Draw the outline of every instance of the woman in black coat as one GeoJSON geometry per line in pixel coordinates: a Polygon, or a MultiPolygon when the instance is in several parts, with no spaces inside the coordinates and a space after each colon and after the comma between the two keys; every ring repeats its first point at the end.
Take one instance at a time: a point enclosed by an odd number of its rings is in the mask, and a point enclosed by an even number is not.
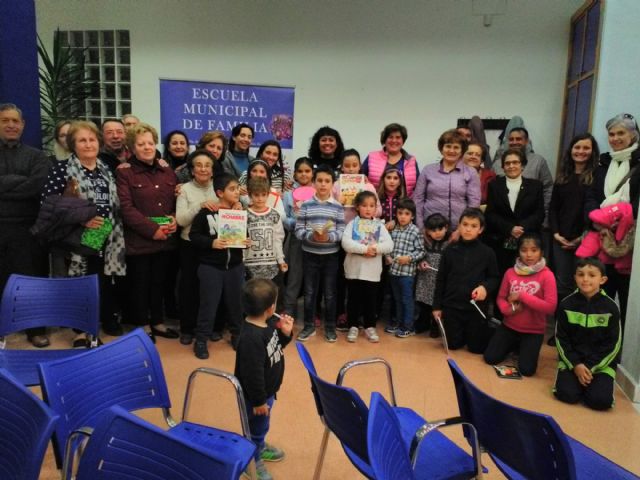
{"type": "Polygon", "coordinates": [[[495,249],[501,274],[513,266],[518,253],[516,246],[518,238],[525,232],[531,232],[540,234],[545,215],[543,191],[543,187],[540,181],[522,177],[522,172],[527,162],[526,157],[520,149],[509,149],[501,156],[501,163],[506,176],[500,176],[489,184],[487,200],[486,216],[487,230],[486,236],[489,242],[495,249]]]}

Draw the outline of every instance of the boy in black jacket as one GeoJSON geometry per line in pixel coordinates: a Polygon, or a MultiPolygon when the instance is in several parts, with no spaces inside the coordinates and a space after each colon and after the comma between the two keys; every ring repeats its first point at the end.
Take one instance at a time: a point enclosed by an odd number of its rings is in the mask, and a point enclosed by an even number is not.
{"type": "Polygon", "coordinates": [[[576,403],[582,400],[588,407],[598,410],[606,410],[613,406],[614,379],[621,346],[620,313],[617,304],[600,288],[607,280],[604,266],[597,258],[584,258],[577,261],[575,279],[578,290],[563,299],[558,307],[556,319],[556,341],[559,357],[559,367],[553,391],[556,397],[563,402],[576,403]]]}
{"type": "Polygon", "coordinates": [[[459,223],[460,240],[450,245],[444,252],[438,272],[433,304],[433,317],[442,320],[449,349],[459,349],[466,344],[469,352],[481,354],[486,349],[490,335],[490,330],[486,320],[471,302],[472,300],[481,305],[495,294],[500,281],[500,277],[495,252],[479,240],[485,225],[484,214],[477,208],[468,208],[462,212],[459,223]]]}
{"type": "MultiPolygon", "coordinates": [[[[237,339],[240,332],[241,313],[238,307],[241,300],[241,291],[244,280],[243,250],[238,248],[229,248],[226,241],[218,238],[218,213],[203,207],[193,220],[189,236],[192,243],[199,251],[198,277],[200,282],[200,304],[196,327],[196,340],[194,346],[195,356],[200,359],[209,359],[207,339],[211,336],[219,304],[222,301],[226,307],[232,346],[236,348],[237,339]]],[[[220,209],[232,209],[239,201],[239,181],[231,174],[221,174],[214,179],[215,192],[219,199],[220,209]]],[[[248,246],[251,240],[246,240],[248,246]]]]}
{"type": "Polygon", "coordinates": [[[264,442],[269,429],[270,412],[283,379],[285,365],[283,353],[283,348],[291,341],[294,319],[287,315],[274,320],[278,290],[274,282],[269,279],[256,279],[248,280],[243,289],[242,296],[242,305],[247,315],[238,343],[234,373],[243,388],[252,439],[257,447],[255,459],[258,478],[262,480],[272,479],[262,461],[279,461],[285,456],[283,451],[264,442]]]}

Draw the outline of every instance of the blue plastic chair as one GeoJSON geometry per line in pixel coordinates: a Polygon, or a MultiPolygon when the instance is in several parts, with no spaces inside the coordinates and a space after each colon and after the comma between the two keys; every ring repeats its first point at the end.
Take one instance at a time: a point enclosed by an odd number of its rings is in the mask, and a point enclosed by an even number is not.
{"type": "Polygon", "coordinates": [[[430,424],[411,409],[395,406],[395,393],[389,364],[381,358],[377,358],[348,362],[340,371],[336,384],[325,381],[318,376],[311,357],[303,344],[297,341],[296,346],[300,357],[309,374],[317,411],[325,428],[313,479],[319,479],[321,472],[330,432],[335,434],[352,464],[367,478],[376,478],[369,460],[367,434],[369,410],[355,390],[341,385],[346,374],[352,367],[374,364],[382,364],[386,369],[393,405],[392,410],[398,422],[405,449],[411,452],[413,462],[418,462],[416,469],[426,469],[437,474],[428,478],[470,478],[482,476],[482,470],[478,462],[480,452],[474,452],[474,457],[470,456],[438,431],[432,432],[426,442],[422,442],[426,434],[437,428],[455,423],[455,418],[430,424]]]}
{"type": "Polygon", "coordinates": [[[38,480],[44,455],[58,417],[51,409],[5,370],[0,369],[0,477],[4,480],[38,480]]]}
{"type": "MultiPolygon", "coordinates": [[[[96,347],[99,327],[99,292],[97,275],[69,278],[49,278],[33,277],[14,274],[10,276],[3,293],[0,308],[0,338],[15,332],[37,327],[66,327],[75,328],[88,333],[92,338],[92,345],[96,347]]],[[[49,361],[77,355],[84,350],[68,349],[7,350],[4,339],[0,344],[0,368],[5,368],[22,383],[28,386],[37,385],[39,381],[37,365],[41,362],[49,361]]]]}
{"type": "Polygon", "coordinates": [[[455,361],[448,359],[455,386],[461,416],[466,421],[471,423],[475,426],[481,446],[487,451],[492,459],[507,478],[516,479],[546,480],[551,479],[591,479],[595,480],[634,479],[638,477],[592,450],[580,442],[565,434],[555,420],[547,415],[515,407],[495,399],[483,392],[470,382],[455,361]]]}
{"type": "Polygon", "coordinates": [[[229,459],[218,452],[203,448],[184,439],[177,438],[117,406],[105,411],[100,417],[94,430],[90,434],[88,442],[80,458],[76,480],[119,480],[125,478],[148,479],[196,480],[212,479],[223,480],[238,479],[242,472],[242,464],[236,459],[229,459]]]}
{"type": "Polygon", "coordinates": [[[242,389],[235,376],[210,368],[199,368],[190,375],[185,396],[182,420],[179,424],[171,416],[169,395],[158,352],[148,336],[142,329],[138,329],[114,341],[71,358],[40,364],[40,373],[44,400],[61,416],[54,434],[54,449],[59,466],[65,450],[67,457],[73,455],[78,445],[70,438],[71,433],[81,427],[94,427],[101,413],[115,404],[129,411],[146,408],[161,408],[168,426],[170,435],[218,452],[233,463],[239,462],[245,469],[252,459],[256,448],[251,440],[242,389]],[[189,414],[191,394],[195,387],[195,379],[201,374],[213,375],[229,381],[235,388],[243,435],[185,421],[189,414]]]}

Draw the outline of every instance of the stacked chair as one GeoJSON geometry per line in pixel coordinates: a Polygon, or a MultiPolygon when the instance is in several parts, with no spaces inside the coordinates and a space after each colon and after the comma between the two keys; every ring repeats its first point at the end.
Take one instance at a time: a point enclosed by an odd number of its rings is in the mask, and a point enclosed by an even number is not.
{"type": "Polygon", "coordinates": [[[6,349],[4,337],[12,333],[36,327],[65,327],[76,328],[89,334],[92,347],[97,345],[99,322],[99,295],[97,275],[69,278],[43,278],[12,274],[4,289],[0,306],[0,368],[6,369],[24,385],[29,386],[37,385],[39,380],[37,367],[39,363],[78,355],[84,349],[62,349],[14,350],[6,349]]]}
{"type": "Polygon", "coordinates": [[[507,478],[539,480],[555,479],[578,480],[616,480],[639,479],[635,475],[607,459],[580,442],[565,434],[553,418],[547,415],[518,408],[495,399],[478,389],[464,374],[453,359],[448,360],[455,386],[461,418],[475,426],[480,444],[507,478]]]}
{"type": "MultiPolygon", "coordinates": [[[[398,440],[401,444],[400,448],[413,471],[417,472],[417,478],[448,479],[478,478],[482,476],[482,468],[479,462],[480,452],[474,447],[474,456],[469,455],[437,430],[442,427],[461,423],[456,419],[449,419],[430,424],[412,410],[396,406],[390,365],[382,359],[376,358],[346,363],[341,369],[336,383],[327,382],[319,377],[309,353],[302,343],[297,342],[296,346],[300,357],[310,377],[312,391],[318,413],[325,428],[313,479],[318,480],[320,476],[330,432],[334,433],[351,463],[366,477],[372,479],[379,478],[372,466],[367,437],[370,414],[369,410],[355,390],[342,385],[345,374],[352,368],[363,365],[380,364],[385,366],[393,407],[389,407],[398,428],[398,440]]],[[[467,424],[467,429],[473,432],[473,427],[467,424]]],[[[406,477],[387,477],[401,479],[406,477]]]]}
{"type": "MultiPolygon", "coordinates": [[[[75,465],[75,454],[81,444],[81,432],[73,433],[83,427],[95,428],[102,414],[111,407],[116,405],[127,411],[132,411],[145,408],[161,408],[169,429],[167,435],[186,444],[215,453],[217,457],[226,459],[233,467],[233,471],[244,471],[252,460],[256,448],[250,437],[243,393],[238,381],[231,375],[211,368],[200,368],[193,372],[189,378],[185,395],[182,421],[178,424],[171,415],[169,395],[158,352],[148,336],[142,329],[138,329],[115,341],[73,357],[40,364],[39,368],[44,399],[54,411],[60,415],[53,437],[56,459],[60,467],[65,454],[63,478],[68,478],[75,465]],[[242,435],[187,421],[190,409],[190,401],[196,378],[202,375],[212,375],[229,381],[235,389],[242,428],[242,435]]],[[[255,476],[252,462],[251,474],[255,476]]]]}

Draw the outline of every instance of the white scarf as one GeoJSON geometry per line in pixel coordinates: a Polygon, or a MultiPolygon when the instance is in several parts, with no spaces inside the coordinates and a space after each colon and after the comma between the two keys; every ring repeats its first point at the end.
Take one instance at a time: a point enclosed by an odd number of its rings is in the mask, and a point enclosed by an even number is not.
{"type": "Polygon", "coordinates": [[[616,189],[630,169],[630,161],[631,155],[638,147],[638,143],[635,143],[627,148],[619,151],[611,152],[610,153],[612,159],[606,174],[604,188],[605,199],[600,206],[603,207],[621,202],[630,202],[629,185],[629,179],[626,180],[623,186],[616,191],[616,189]]]}

